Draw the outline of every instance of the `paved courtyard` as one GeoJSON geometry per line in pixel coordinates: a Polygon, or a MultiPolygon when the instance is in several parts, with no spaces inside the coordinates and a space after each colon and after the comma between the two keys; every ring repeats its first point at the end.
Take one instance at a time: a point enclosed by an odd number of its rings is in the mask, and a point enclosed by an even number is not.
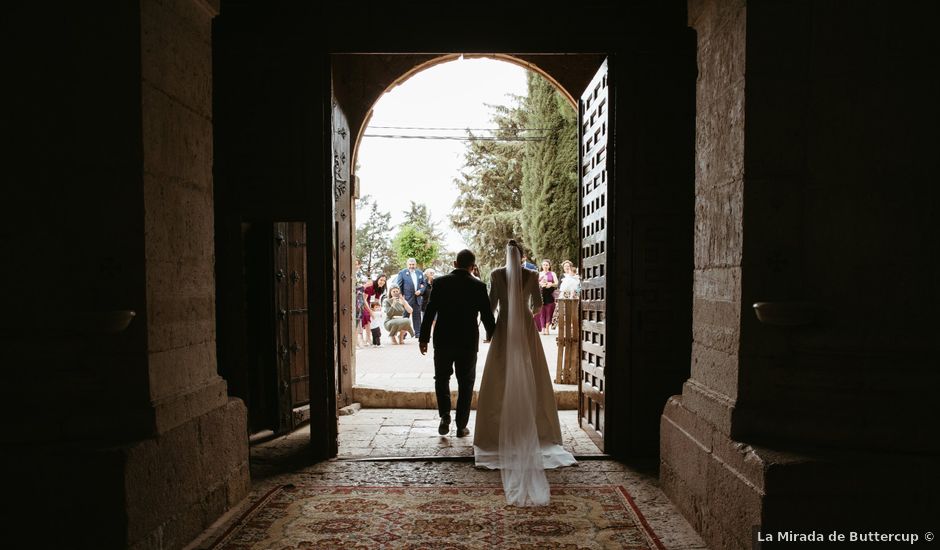
{"type": "MultiPolygon", "coordinates": [[[[351,415],[339,417],[339,449],[338,458],[377,457],[473,457],[473,433],[475,429],[475,411],[471,411],[468,427],[471,432],[470,436],[461,438],[455,437],[455,426],[452,421],[449,436],[440,436],[437,431],[439,422],[437,411],[432,409],[362,409],[351,415]]],[[[573,410],[559,411],[563,446],[575,455],[601,455],[598,448],[583,430],[578,426],[577,411],[573,410]]]]}
{"type": "MultiPolygon", "coordinates": [[[[434,391],[433,349],[429,349],[427,355],[421,356],[416,338],[408,337],[402,345],[391,344],[389,336],[383,331],[381,347],[364,347],[356,350],[355,367],[355,386],[410,391],[434,391]]],[[[556,342],[557,332],[552,330],[550,336],[542,335],[541,339],[547,362],[550,377],[555,380],[558,351],[556,342]]],[[[478,356],[475,389],[479,388],[489,344],[481,341],[478,356]]],[[[555,390],[578,390],[576,385],[556,385],[555,390]]],[[[451,390],[457,390],[456,380],[451,377],[451,390]]]]}
{"type": "MultiPolygon", "coordinates": [[[[437,433],[438,417],[434,392],[433,350],[422,356],[416,339],[410,336],[402,345],[393,345],[384,331],[382,347],[357,348],[354,399],[363,406],[354,415],[339,416],[339,458],[370,457],[417,457],[472,456],[472,432],[475,426],[475,410],[471,411],[469,425],[471,436],[464,438],[453,437],[454,424],[449,437],[442,437],[437,433]]],[[[575,455],[597,455],[601,452],[578,424],[576,405],[577,385],[553,384],[559,403],[563,445],[575,455]]],[[[553,330],[550,335],[542,335],[541,339],[547,360],[549,375],[554,381],[558,353],[556,339],[557,333],[553,330]]],[[[481,342],[478,357],[475,390],[479,390],[489,344],[481,342]]],[[[451,392],[457,391],[456,378],[451,377],[451,392]]]]}

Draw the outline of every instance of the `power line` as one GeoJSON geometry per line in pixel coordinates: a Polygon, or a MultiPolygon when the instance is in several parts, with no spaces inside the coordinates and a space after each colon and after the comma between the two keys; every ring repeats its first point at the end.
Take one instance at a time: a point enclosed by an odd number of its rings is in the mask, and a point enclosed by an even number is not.
{"type": "Polygon", "coordinates": [[[368,129],[387,129],[410,130],[434,130],[473,131],[552,131],[552,128],[474,128],[452,127],[416,127],[394,126],[383,126],[369,125],[368,129]]]}
{"type": "Polygon", "coordinates": [[[364,134],[363,137],[369,137],[395,139],[415,139],[438,140],[476,141],[543,141],[548,138],[543,137],[505,137],[483,136],[470,137],[456,136],[439,136],[417,135],[370,134],[364,134]]]}

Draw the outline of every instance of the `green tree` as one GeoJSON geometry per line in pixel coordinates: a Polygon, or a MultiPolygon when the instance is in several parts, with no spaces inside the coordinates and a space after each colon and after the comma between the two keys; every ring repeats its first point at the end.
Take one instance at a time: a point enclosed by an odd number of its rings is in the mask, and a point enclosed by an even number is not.
{"type": "Polygon", "coordinates": [[[398,265],[405,266],[408,258],[415,258],[420,268],[432,264],[438,257],[440,247],[425,231],[412,224],[403,224],[393,240],[392,247],[397,256],[398,265]]]}
{"type": "Polygon", "coordinates": [[[411,224],[428,235],[430,239],[440,246],[444,240],[444,236],[438,228],[438,223],[433,222],[427,205],[417,203],[414,201],[410,201],[410,206],[408,210],[403,211],[404,217],[403,225],[411,224]]]}
{"type": "Polygon", "coordinates": [[[519,139],[526,139],[526,114],[522,107],[522,98],[516,97],[513,106],[489,106],[493,111],[492,121],[498,129],[490,139],[475,139],[473,132],[468,132],[470,138],[465,155],[465,165],[459,177],[454,180],[459,192],[450,218],[452,224],[467,240],[477,256],[477,263],[485,273],[505,263],[505,243],[512,237],[526,245],[522,233],[522,198],[521,191],[524,142],[519,139]]]}
{"type": "Polygon", "coordinates": [[[388,273],[390,269],[394,269],[396,264],[389,236],[391,214],[378,210],[378,205],[371,196],[367,195],[357,201],[357,220],[355,254],[362,264],[363,271],[371,277],[374,273],[388,273]]]}
{"type": "Polygon", "coordinates": [[[522,170],[522,232],[525,243],[534,251],[536,259],[551,258],[556,265],[565,259],[576,260],[579,248],[578,225],[577,113],[553,85],[537,74],[529,72],[528,77],[528,95],[524,104],[529,127],[542,129],[544,139],[525,142],[522,170]]]}

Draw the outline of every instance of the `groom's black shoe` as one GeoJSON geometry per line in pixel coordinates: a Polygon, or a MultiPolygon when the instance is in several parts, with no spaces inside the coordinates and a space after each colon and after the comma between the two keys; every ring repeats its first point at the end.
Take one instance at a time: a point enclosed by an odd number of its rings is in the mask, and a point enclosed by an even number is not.
{"type": "Polygon", "coordinates": [[[438,431],[440,435],[447,435],[449,432],[450,420],[451,422],[450,416],[445,416],[447,417],[442,417],[440,422],[438,431]]]}
{"type": "Polygon", "coordinates": [[[456,432],[457,437],[465,437],[469,435],[471,431],[466,427],[462,427],[464,428],[458,428],[456,432]]]}

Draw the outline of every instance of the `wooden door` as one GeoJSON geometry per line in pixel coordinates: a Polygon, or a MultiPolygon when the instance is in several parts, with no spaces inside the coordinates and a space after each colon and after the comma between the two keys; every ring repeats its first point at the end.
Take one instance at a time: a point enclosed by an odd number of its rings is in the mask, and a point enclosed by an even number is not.
{"type": "Polygon", "coordinates": [[[610,367],[606,361],[607,315],[608,239],[607,219],[608,191],[608,147],[609,117],[611,106],[608,77],[608,64],[605,60],[579,101],[580,237],[581,242],[580,267],[582,278],[581,313],[581,350],[579,394],[579,422],[601,450],[604,450],[604,435],[606,430],[605,399],[605,371],[610,367]]]}
{"type": "Polygon", "coordinates": [[[278,423],[280,431],[286,431],[295,427],[299,422],[308,418],[300,409],[309,403],[309,386],[308,317],[306,252],[306,224],[302,222],[281,222],[275,224],[274,235],[275,332],[277,359],[279,419],[278,423]]]}
{"type": "Polygon", "coordinates": [[[607,410],[617,417],[616,434],[609,429],[607,453],[616,456],[654,456],[659,452],[661,414],[669,397],[680,393],[690,373],[692,342],[695,189],[694,178],[696,43],[693,31],[677,34],[671,50],[636,53],[613,67],[631,83],[619,87],[616,128],[618,159],[610,225],[616,225],[611,266],[617,273],[618,294],[610,304],[618,313],[609,330],[617,330],[616,347],[608,350],[608,357],[616,361],[615,379],[608,377],[609,389],[619,397],[607,410]]]}
{"type": "Polygon", "coordinates": [[[335,280],[333,298],[335,304],[337,345],[336,386],[336,407],[343,407],[352,403],[352,388],[353,384],[351,362],[354,351],[352,277],[352,214],[350,167],[350,136],[347,118],[335,99],[332,104],[332,171],[334,203],[335,247],[335,280]]]}

